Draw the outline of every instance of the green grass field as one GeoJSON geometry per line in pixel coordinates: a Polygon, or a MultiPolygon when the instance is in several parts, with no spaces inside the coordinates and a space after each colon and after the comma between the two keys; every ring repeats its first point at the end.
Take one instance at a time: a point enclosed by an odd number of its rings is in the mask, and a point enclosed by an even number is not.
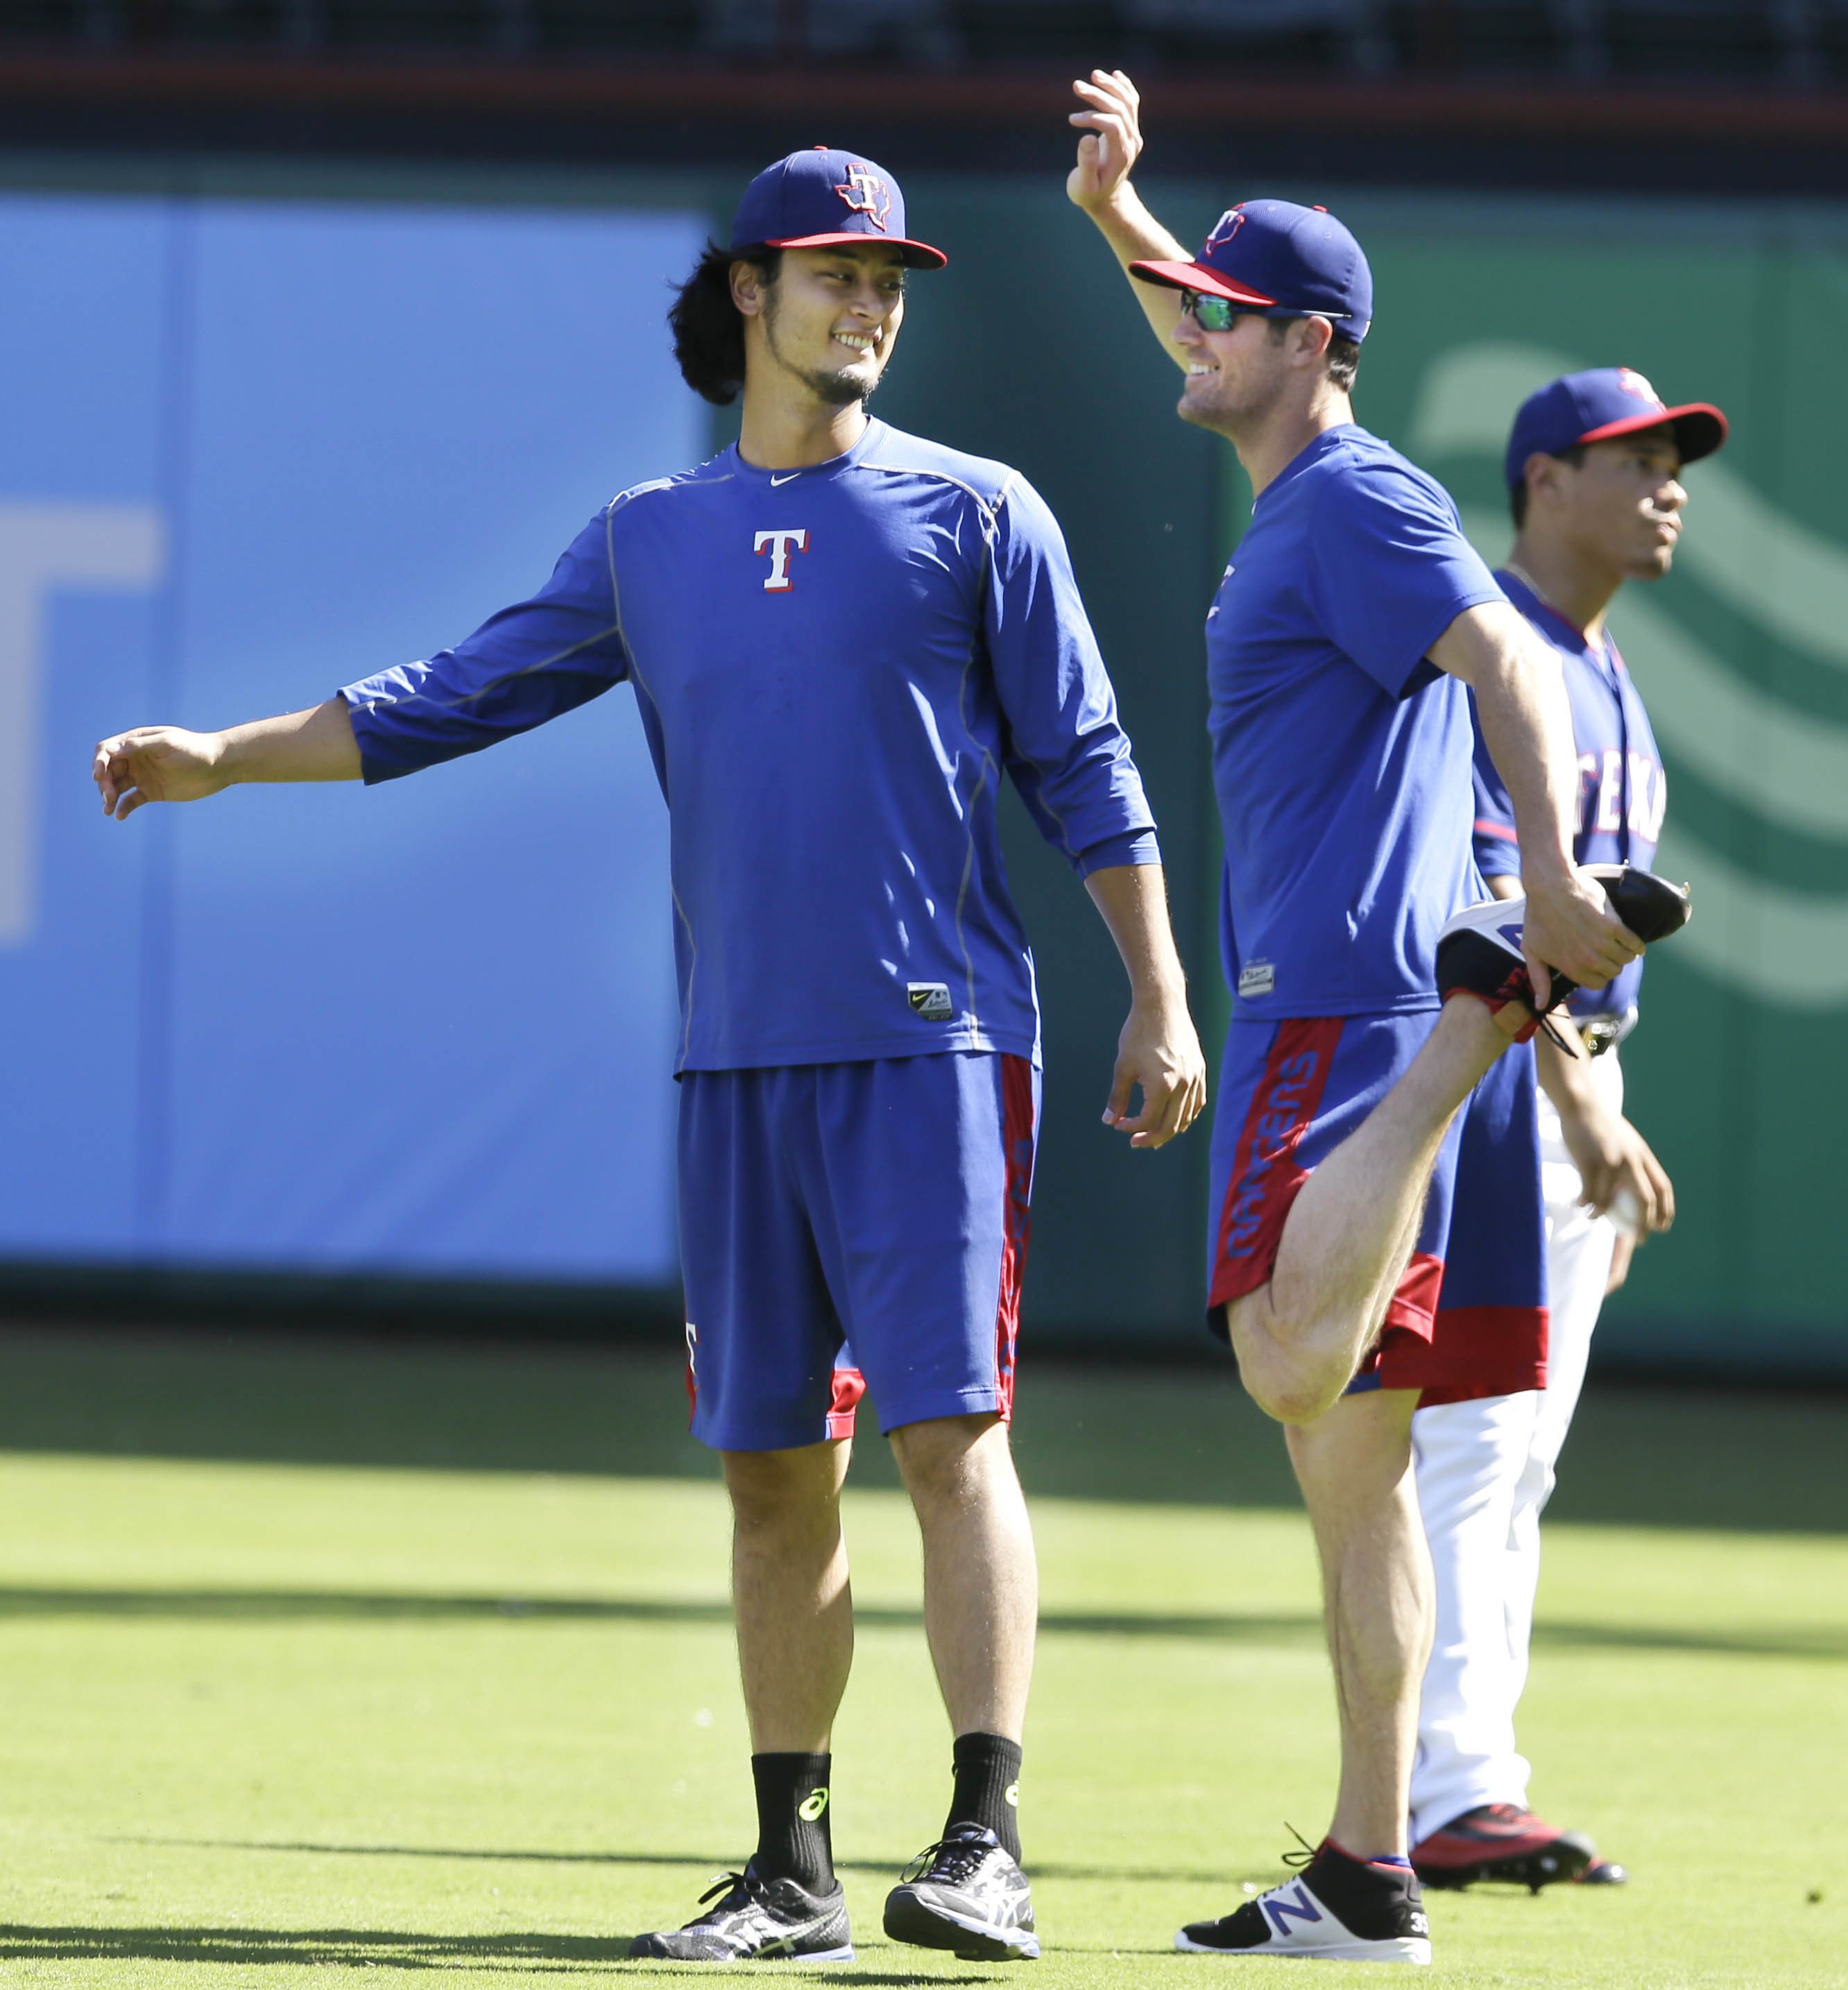
{"type": "MultiPolygon", "coordinates": [[[[685,1917],[709,1875],[749,1849],[749,1791],[724,1594],[725,1513],[708,1464],[680,1435],[674,1363],[638,1355],[107,1336],[49,1330],[0,1334],[1,1983],[153,1984],[169,1990],[367,1978],[507,1986],[611,1974],[639,1985],[698,1971],[635,1969],[621,1959],[633,1931],[685,1917]]],[[[1848,1984],[1848,1405],[1607,1389],[1591,1397],[1567,1458],[1523,1732],[1545,1812],[1593,1831],[1636,1875],[1630,1888],[1435,1897],[1438,1971],[1459,1986],[1848,1984]]],[[[1047,1957],[1030,1975],[1046,1988],[1236,1975],[1338,1985],[1376,1972],[1176,1957],[1173,1928],[1279,1876],[1288,1822],[1315,1835],[1331,1794],[1331,1710],[1310,1550],[1276,1439],[1219,1374],[1028,1367],[1019,1437],[1043,1558],[1045,1615],[1022,1816],[1047,1957]]],[[[922,1646],[915,1538],[881,1443],[865,1443],[849,1520],[861,1626],[855,1677],[836,1740],[836,1838],[856,1919],[860,1961],[826,1973],[843,1986],[1006,1975],[895,1948],[878,1934],[883,1890],[941,1822],[949,1745],[922,1646]]]]}

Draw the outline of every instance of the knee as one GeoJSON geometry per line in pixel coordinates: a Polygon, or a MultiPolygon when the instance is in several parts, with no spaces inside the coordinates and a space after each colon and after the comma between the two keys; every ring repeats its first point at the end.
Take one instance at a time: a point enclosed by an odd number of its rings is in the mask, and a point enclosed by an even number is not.
{"type": "Polygon", "coordinates": [[[1005,1425],[992,1413],[934,1419],[897,1428],[890,1434],[893,1448],[909,1494],[920,1511],[979,1499],[982,1486],[999,1473],[1012,1481],[1013,1469],[1005,1425]]]}
{"type": "Polygon", "coordinates": [[[805,1535],[838,1527],[839,1480],[834,1459],[814,1454],[833,1451],[831,1445],[796,1451],[726,1453],[724,1475],[737,1533],[744,1537],[783,1537],[805,1535]]]}
{"type": "Polygon", "coordinates": [[[1291,1331],[1290,1321],[1274,1313],[1266,1319],[1253,1301],[1269,1301],[1268,1287],[1226,1307],[1229,1335],[1245,1391],[1264,1414],[1286,1426],[1312,1422],[1338,1401],[1352,1376],[1341,1367],[1311,1357],[1291,1331]]]}

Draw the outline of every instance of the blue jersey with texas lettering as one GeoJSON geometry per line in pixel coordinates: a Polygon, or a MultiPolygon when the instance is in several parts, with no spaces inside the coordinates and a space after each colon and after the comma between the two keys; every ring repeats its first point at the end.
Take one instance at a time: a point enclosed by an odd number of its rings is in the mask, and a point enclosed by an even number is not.
{"type": "Polygon", "coordinates": [[[546,586],[450,649],[351,684],[344,692],[369,783],[480,749],[630,681],[670,817],[673,908],[683,1025],[676,1068],[720,1069],[862,1060],[968,1048],[1037,1055],[1038,1021],[1032,960],[1004,873],[996,815],[1005,773],[1046,835],[1080,869],[1158,861],[1151,817],[1055,521],[1018,474],[872,423],[847,454],[802,470],[765,471],[730,450],[695,470],[619,494],[568,548],[546,586]]]}
{"type": "Polygon", "coordinates": [[[1472,727],[1463,685],[1427,661],[1429,650],[1460,613],[1502,597],[1492,576],[1463,537],[1453,503],[1434,481],[1365,430],[1346,424],[1323,433],[1262,492],[1208,618],[1207,642],[1215,779],[1226,847],[1222,926],[1225,965],[1241,1020],[1403,1013],[1437,1008],[1434,956],[1439,929],[1459,907],[1481,895],[1470,851],[1472,727]]]}
{"type": "MultiPolygon", "coordinates": [[[[1559,656],[1572,711],[1578,772],[1574,857],[1579,864],[1626,863],[1650,868],[1666,813],[1667,781],[1643,701],[1609,633],[1594,644],[1543,599],[1516,573],[1500,571],[1497,576],[1509,598],[1559,656]]],[[[1520,861],[1511,805],[1488,749],[1479,738],[1475,751],[1475,840],[1478,864],[1485,875],[1519,875],[1520,861]]],[[[1578,990],[1568,1005],[1575,1015],[1626,1014],[1636,1003],[1644,965],[1639,958],[1602,990],[1578,990]]]]}

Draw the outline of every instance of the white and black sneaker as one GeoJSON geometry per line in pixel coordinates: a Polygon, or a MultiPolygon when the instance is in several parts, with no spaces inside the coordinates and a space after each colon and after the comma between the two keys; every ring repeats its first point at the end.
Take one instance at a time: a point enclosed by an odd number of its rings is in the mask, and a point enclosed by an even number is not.
{"type": "Polygon", "coordinates": [[[715,1963],[782,1958],[811,1963],[847,1962],[855,1960],[843,1890],[837,1882],[827,1894],[811,1894],[793,1879],[762,1879],[748,1865],[744,1872],[724,1874],[700,1900],[716,1904],[680,1930],[640,1934],[630,1943],[629,1958],[715,1963]]]}
{"type": "Polygon", "coordinates": [[[1246,1903],[1220,1920],[1188,1924],[1175,1937],[1177,1949],[1199,1954],[1429,1965],[1433,1958],[1428,1925],[1418,1879],[1409,1868],[1384,1866],[1358,1861],[1324,1844],[1298,1876],[1246,1903]]]}
{"type": "MultiPolygon", "coordinates": [[[[1525,897],[1484,902],[1459,912],[1441,929],[1436,953],[1437,983],[1441,997],[1467,992],[1485,1001],[1493,1010],[1516,1001],[1534,1012],[1540,1027],[1546,1027],[1536,1003],[1522,949],[1525,914],[1525,897]]],[[[1689,891],[1633,865],[1593,865],[1585,868],[1602,885],[1612,911],[1646,946],[1668,938],[1687,923],[1691,912],[1689,891]]],[[[1547,1012],[1562,1005],[1578,986],[1569,976],[1553,970],[1547,1012]]]]}
{"type": "Polygon", "coordinates": [[[992,1961],[1037,1958],[1040,1953],[1027,1877],[991,1829],[962,1824],[917,1856],[886,1900],[883,1931],[893,1940],[914,1945],[950,1951],[965,1960],[992,1961]]]}

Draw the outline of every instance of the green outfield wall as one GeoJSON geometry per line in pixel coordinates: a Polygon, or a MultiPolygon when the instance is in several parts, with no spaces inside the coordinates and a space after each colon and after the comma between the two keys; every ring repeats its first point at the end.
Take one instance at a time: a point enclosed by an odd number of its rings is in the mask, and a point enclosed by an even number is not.
{"type": "MultiPolygon", "coordinates": [[[[1650,970],[1644,1025],[1625,1054],[1633,1116],[1677,1178],[1681,1221],[1642,1255],[1600,1337],[1606,1363],[1759,1376],[1848,1377],[1841,1183],[1848,1091],[1848,399],[1836,376],[1848,294],[1848,206],[1585,202],[1263,185],[1215,188],[1153,179],[1150,203],[1185,238],[1198,239],[1229,200],[1264,192],[1326,202],[1357,229],[1374,262],[1379,312],[1360,373],[1358,416],[1445,481],[1486,552],[1499,558],[1508,537],[1497,468],[1509,416],[1527,390],[1568,367],[1623,362],[1646,374],[1668,399],[1712,399],[1733,419],[1728,450],[1690,470],[1689,527],[1671,579],[1620,599],[1612,625],[1649,702],[1671,779],[1662,867],[1694,886],[1694,924],[1650,970]]],[[[1205,742],[1201,620],[1249,504],[1230,450],[1173,418],[1176,381],[1104,250],[1050,170],[1043,182],[946,173],[907,179],[913,225],[951,253],[944,273],[917,280],[902,343],[877,409],[896,423],[1021,467],[1063,521],[1160,817],[1177,919],[1212,1056],[1226,1016],[1213,936],[1218,848],[1205,742]]],[[[1046,1017],[1047,1100],[1027,1302],[1030,1335],[1184,1346],[1199,1334],[1206,1224],[1205,1129],[1158,1156],[1132,1155],[1100,1124],[1126,984],[1080,886],[1016,813],[1009,858],[1038,953],[1046,1017]]],[[[740,175],[305,166],[190,166],[187,185],[261,198],[705,208],[722,226],[740,175]]],[[[106,192],[175,183],[176,166],[15,159],[0,180],[106,192]]]]}

